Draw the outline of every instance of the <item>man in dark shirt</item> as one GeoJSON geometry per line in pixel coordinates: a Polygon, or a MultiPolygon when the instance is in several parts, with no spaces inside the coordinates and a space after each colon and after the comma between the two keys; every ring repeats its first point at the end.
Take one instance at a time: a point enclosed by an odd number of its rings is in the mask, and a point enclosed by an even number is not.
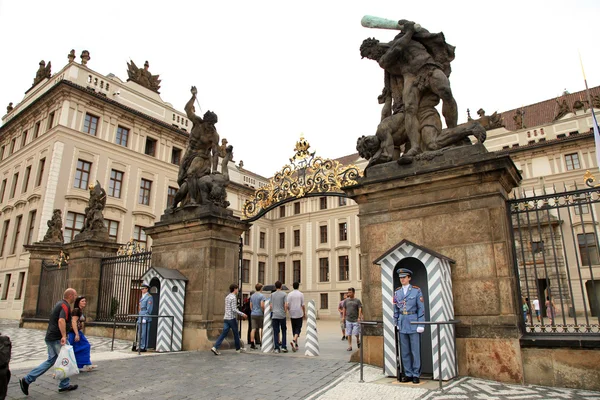
{"type": "MultiPolygon", "coordinates": [[[[47,360],[42,363],[19,381],[21,389],[25,395],[28,395],[29,385],[51,368],[56,361],[63,345],[68,344],[67,339],[68,330],[71,325],[71,310],[70,306],[77,297],[77,293],[75,289],[69,288],[64,292],[63,300],[59,301],[54,307],[50,315],[48,327],[45,340],[47,346],[48,356],[47,360]]],[[[62,392],[76,390],[78,385],[70,385],[70,377],[60,381],[58,391],[62,392]]]]}

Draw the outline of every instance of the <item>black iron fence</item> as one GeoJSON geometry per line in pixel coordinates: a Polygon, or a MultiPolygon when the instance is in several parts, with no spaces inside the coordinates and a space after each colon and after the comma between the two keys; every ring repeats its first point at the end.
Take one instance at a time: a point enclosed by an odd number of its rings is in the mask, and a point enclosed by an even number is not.
{"type": "Polygon", "coordinates": [[[600,210],[600,188],[578,189],[575,184],[574,190],[552,188],[552,193],[529,191],[522,191],[508,202],[509,221],[513,234],[515,270],[519,280],[519,290],[524,331],[525,335],[599,335],[600,309],[600,266],[598,214],[600,210]]]}
{"type": "Polygon", "coordinates": [[[115,319],[120,322],[127,322],[126,319],[120,320],[119,315],[138,314],[138,304],[141,294],[142,275],[151,267],[151,251],[128,255],[110,257],[102,259],[99,289],[98,307],[96,321],[105,322],[113,322],[115,319]]]}
{"type": "Polygon", "coordinates": [[[60,265],[56,263],[43,260],[42,264],[36,311],[36,317],[41,318],[49,318],[51,312],[55,304],[62,299],[65,289],[68,288],[68,267],[65,262],[60,265]]]}

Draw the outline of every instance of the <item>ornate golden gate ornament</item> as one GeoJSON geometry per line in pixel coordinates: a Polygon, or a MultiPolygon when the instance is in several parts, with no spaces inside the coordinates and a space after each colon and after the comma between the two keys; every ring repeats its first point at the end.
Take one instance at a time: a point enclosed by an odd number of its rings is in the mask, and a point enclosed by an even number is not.
{"type": "Polygon", "coordinates": [[[592,173],[588,170],[586,170],[586,173],[585,173],[583,178],[586,185],[591,188],[595,188],[600,186],[600,184],[596,184],[596,182],[595,178],[592,173]]]}
{"type": "Polygon", "coordinates": [[[356,179],[363,175],[355,165],[345,166],[336,161],[315,156],[315,152],[309,152],[310,145],[301,134],[300,140],[296,144],[295,149],[296,153],[290,160],[290,164],[286,165],[270,179],[269,184],[256,190],[254,195],[244,203],[243,212],[247,222],[256,220],[271,210],[284,203],[304,197],[322,195],[340,196],[345,198],[345,194],[341,188],[357,184],[356,179]]]}

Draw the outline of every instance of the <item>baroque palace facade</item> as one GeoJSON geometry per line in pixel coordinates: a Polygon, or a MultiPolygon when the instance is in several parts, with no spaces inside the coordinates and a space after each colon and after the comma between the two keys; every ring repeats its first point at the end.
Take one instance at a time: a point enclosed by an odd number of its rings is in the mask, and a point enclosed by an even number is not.
{"type": "MultiPolygon", "coordinates": [[[[149,249],[153,242],[144,232],[144,228],[153,225],[172,201],[177,188],[178,166],[185,150],[191,125],[185,114],[162,100],[158,92],[158,80],[148,70],[129,66],[129,80],[124,81],[112,74],[102,75],[88,68],[89,53],[84,51],[79,63],[71,51],[68,64],[54,74],[41,65],[33,85],[17,105],[8,107],[0,128],[0,318],[20,319],[30,254],[22,246],[43,240],[54,209],[62,210],[65,243],[69,243],[81,228],[89,196],[88,186],[98,181],[108,194],[104,215],[111,239],[125,244],[131,237],[149,249]]],[[[246,297],[257,282],[270,283],[280,279],[289,287],[298,280],[307,300],[315,300],[321,317],[337,317],[337,303],[350,286],[357,289],[357,297],[361,298],[361,280],[358,205],[344,197],[309,197],[286,203],[257,220],[243,237],[242,290],[246,297]]],[[[561,105],[554,99],[502,113],[504,126],[489,130],[486,145],[490,151],[509,152],[523,176],[522,188],[540,188],[546,185],[581,182],[586,169],[597,170],[589,105],[572,107],[586,97],[581,92],[560,97],[561,105]]],[[[235,215],[243,219],[243,203],[254,194],[254,190],[267,185],[267,179],[231,162],[228,167],[231,181],[227,196],[235,215]]],[[[366,164],[356,153],[336,160],[344,165],[351,164],[363,169],[366,164]]],[[[600,87],[591,89],[594,96],[600,95],[600,87]]]]}

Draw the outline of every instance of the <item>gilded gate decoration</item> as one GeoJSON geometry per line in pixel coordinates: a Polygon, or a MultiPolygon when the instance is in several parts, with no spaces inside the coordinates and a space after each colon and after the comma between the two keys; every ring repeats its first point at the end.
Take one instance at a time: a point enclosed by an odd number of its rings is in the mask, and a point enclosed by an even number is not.
{"type": "Polygon", "coordinates": [[[245,202],[243,212],[247,221],[254,221],[281,204],[299,198],[324,194],[338,196],[346,196],[341,188],[357,184],[357,178],[362,175],[359,169],[354,165],[345,166],[337,161],[322,158],[309,151],[310,145],[302,135],[295,147],[296,152],[290,160],[290,164],[286,165],[270,179],[268,184],[258,189],[252,197],[245,202]]]}

